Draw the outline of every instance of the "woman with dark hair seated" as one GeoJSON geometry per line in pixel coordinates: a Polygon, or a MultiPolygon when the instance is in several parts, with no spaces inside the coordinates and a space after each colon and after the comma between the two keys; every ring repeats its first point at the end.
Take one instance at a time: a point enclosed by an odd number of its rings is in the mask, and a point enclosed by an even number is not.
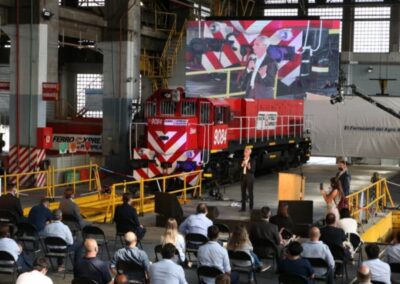
{"type": "Polygon", "coordinates": [[[287,239],[291,238],[292,234],[293,227],[294,225],[292,220],[289,214],[288,207],[288,203],[284,202],[280,202],[278,207],[277,214],[277,215],[271,217],[270,219],[270,223],[277,225],[280,232],[282,236],[282,238],[287,239]]]}

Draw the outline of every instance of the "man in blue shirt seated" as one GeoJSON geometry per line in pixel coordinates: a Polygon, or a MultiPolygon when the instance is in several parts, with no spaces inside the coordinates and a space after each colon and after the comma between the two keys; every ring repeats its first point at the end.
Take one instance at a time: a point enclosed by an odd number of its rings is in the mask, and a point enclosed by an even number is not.
{"type": "Polygon", "coordinates": [[[162,251],[162,255],[163,259],[151,265],[149,272],[150,280],[152,284],[162,284],[166,283],[171,284],[188,284],[185,278],[185,274],[182,266],[178,265],[173,261],[171,259],[174,257],[176,248],[172,243],[168,243],[163,246],[162,251]]]}
{"type": "MultiPolygon", "coordinates": [[[[212,266],[217,268],[225,274],[230,275],[231,279],[231,283],[236,283],[239,279],[239,275],[236,273],[231,274],[231,268],[228,253],[226,249],[221,246],[218,242],[219,231],[218,227],[214,226],[210,226],[208,229],[208,235],[209,241],[205,244],[199,247],[197,256],[200,266],[212,266]]],[[[207,284],[214,284],[215,280],[211,278],[202,278],[203,282],[207,284]]]]}
{"type": "Polygon", "coordinates": [[[127,246],[116,251],[111,261],[111,269],[113,274],[116,275],[117,271],[116,269],[118,261],[130,261],[135,262],[143,267],[143,268],[147,275],[149,268],[149,260],[147,255],[145,251],[141,250],[137,247],[137,239],[136,235],[132,232],[125,233],[125,241],[127,246]]]}
{"type": "Polygon", "coordinates": [[[29,223],[35,226],[39,234],[42,234],[45,227],[53,218],[53,216],[50,210],[48,209],[49,205],[49,201],[50,200],[45,197],[41,199],[40,204],[36,205],[32,207],[29,213],[28,220],[29,223]]]}
{"type": "Polygon", "coordinates": [[[11,239],[9,236],[9,226],[6,224],[1,224],[0,227],[0,251],[4,251],[12,255],[17,264],[19,273],[20,272],[26,272],[31,270],[32,268],[32,260],[22,251],[22,247],[15,242],[15,240],[11,239]]]}
{"type": "MultiPolygon", "coordinates": [[[[82,241],[74,241],[71,231],[68,226],[61,222],[62,218],[62,213],[60,209],[53,211],[53,217],[54,221],[46,225],[43,231],[43,237],[58,237],[62,239],[67,243],[67,247],[68,251],[74,251],[74,264],[81,258],[82,252],[82,241]]],[[[60,272],[65,270],[63,263],[63,259],[58,257],[57,261],[59,266],[58,271],[60,272]]]]}
{"type": "Polygon", "coordinates": [[[183,223],[179,226],[179,231],[183,234],[185,235],[190,233],[194,233],[201,234],[205,236],[207,236],[207,231],[209,227],[213,225],[213,222],[208,218],[205,216],[208,214],[208,210],[206,204],[204,203],[199,203],[196,209],[196,214],[191,215],[185,219],[183,223]]]}
{"type": "Polygon", "coordinates": [[[98,248],[97,243],[95,239],[86,239],[84,245],[85,250],[85,254],[84,258],[77,262],[74,266],[74,278],[83,278],[96,281],[96,283],[101,284],[108,284],[112,283],[112,280],[109,268],[107,263],[97,258],[98,248]]]}
{"type": "Polygon", "coordinates": [[[296,241],[294,241],[289,244],[287,249],[288,253],[287,258],[281,261],[278,267],[278,274],[286,274],[299,275],[304,277],[308,279],[308,283],[314,283],[313,279],[314,277],[314,270],[308,260],[301,258],[300,254],[302,253],[303,249],[300,243],[296,241]]]}

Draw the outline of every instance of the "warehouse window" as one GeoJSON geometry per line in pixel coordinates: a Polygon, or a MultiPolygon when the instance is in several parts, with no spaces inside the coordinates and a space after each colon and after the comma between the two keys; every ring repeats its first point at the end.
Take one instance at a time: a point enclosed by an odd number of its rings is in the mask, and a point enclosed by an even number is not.
{"type": "Polygon", "coordinates": [[[363,52],[372,53],[389,52],[390,28],[390,7],[355,7],[354,22],[354,35],[353,52],[363,52]]]}
{"type": "MultiPolygon", "coordinates": [[[[308,15],[311,16],[319,16],[321,20],[322,19],[335,19],[342,20],[343,16],[343,8],[339,7],[334,7],[336,8],[309,8],[308,11],[308,15]]],[[[342,22],[340,23],[339,40],[339,52],[341,52],[342,34],[342,22]]]]}
{"type": "MultiPolygon", "coordinates": [[[[105,5],[105,0],[79,0],[73,2],[77,2],[78,6],[83,7],[104,7],[105,5]]],[[[59,0],[59,5],[67,5],[69,0],[59,0]]]]}
{"type": "Polygon", "coordinates": [[[296,4],[300,1],[296,0],[267,0],[263,1],[268,5],[269,4],[296,4]]]}
{"type": "Polygon", "coordinates": [[[199,4],[195,3],[194,4],[193,9],[194,7],[193,13],[195,16],[196,21],[200,20],[198,19],[203,19],[210,16],[211,14],[211,9],[205,6],[201,6],[201,12],[199,8],[200,8],[199,4]],[[200,18],[199,16],[200,14],[200,18]]]}
{"type": "Polygon", "coordinates": [[[270,17],[289,16],[297,16],[298,14],[298,9],[294,8],[283,8],[281,9],[277,8],[274,8],[270,9],[264,9],[264,16],[270,17]]]}
{"type": "Polygon", "coordinates": [[[89,117],[102,118],[103,114],[102,107],[102,96],[104,83],[103,82],[103,74],[81,74],[77,74],[76,90],[77,94],[76,101],[76,110],[78,115],[82,115],[84,117],[89,117]],[[90,105],[87,102],[87,97],[88,93],[94,99],[90,105]]]}

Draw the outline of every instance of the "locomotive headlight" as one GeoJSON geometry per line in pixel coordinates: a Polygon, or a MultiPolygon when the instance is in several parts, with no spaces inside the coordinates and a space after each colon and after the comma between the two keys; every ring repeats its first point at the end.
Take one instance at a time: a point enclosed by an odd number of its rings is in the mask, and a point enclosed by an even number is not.
{"type": "Polygon", "coordinates": [[[170,99],[172,97],[171,93],[164,93],[163,95],[165,98],[170,99]]]}

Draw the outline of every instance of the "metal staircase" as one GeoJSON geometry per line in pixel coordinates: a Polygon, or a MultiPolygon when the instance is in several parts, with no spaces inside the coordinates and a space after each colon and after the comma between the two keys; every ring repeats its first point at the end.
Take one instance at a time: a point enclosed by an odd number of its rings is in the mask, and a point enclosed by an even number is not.
{"type": "Polygon", "coordinates": [[[174,68],[177,63],[178,54],[183,44],[184,36],[186,29],[186,20],[178,32],[177,30],[177,17],[175,13],[160,11],[155,11],[155,15],[154,28],[156,31],[167,32],[168,35],[161,55],[151,55],[144,51],[142,52],[141,59],[141,69],[144,74],[149,77],[152,82],[153,91],[160,88],[168,88],[168,80],[172,75],[174,68]]]}

